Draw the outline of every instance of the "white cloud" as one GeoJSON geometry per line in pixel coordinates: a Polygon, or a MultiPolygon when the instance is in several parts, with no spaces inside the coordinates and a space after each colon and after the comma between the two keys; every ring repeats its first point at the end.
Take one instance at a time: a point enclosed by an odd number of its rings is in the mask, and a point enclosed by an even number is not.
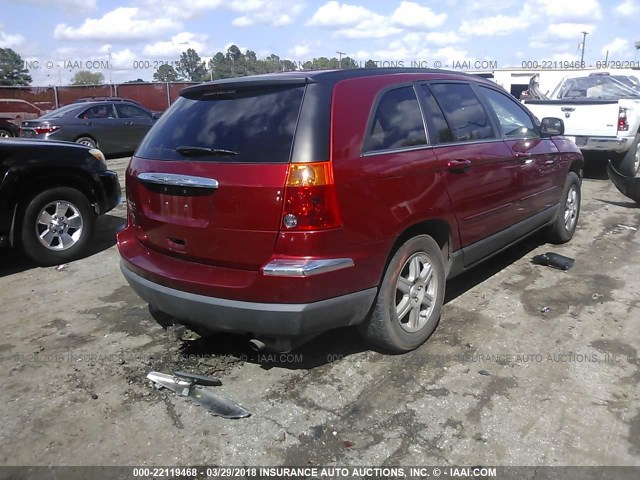
{"type": "Polygon", "coordinates": [[[19,34],[10,34],[0,31],[0,48],[10,48],[12,49],[21,46],[25,41],[25,37],[19,34]]]}
{"type": "Polygon", "coordinates": [[[602,47],[601,52],[604,56],[608,54],[610,58],[622,57],[625,55],[630,54],[631,49],[629,41],[620,37],[616,37],[613,41],[607,44],[602,47]]]}
{"type": "Polygon", "coordinates": [[[58,24],[54,31],[54,38],[58,40],[85,40],[123,42],[146,39],[150,37],[156,37],[167,30],[175,30],[181,26],[180,22],[165,17],[151,18],[141,18],[139,7],[118,7],[97,19],[87,18],[82,25],[76,28],[65,24],[58,24]]]}
{"type": "Polygon", "coordinates": [[[435,51],[433,55],[435,58],[444,60],[445,64],[451,64],[452,62],[456,62],[473,61],[474,59],[469,57],[467,51],[453,47],[444,47],[435,51]]]}
{"type": "Polygon", "coordinates": [[[312,26],[336,29],[335,36],[351,39],[384,38],[402,33],[405,28],[430,28],[440,26],[447,18],[447,14],[435,14],[431,9],[409,1],[403,1],[390,16],[381,15],[359,5],[353,5],[332,0],[318,8],[306,24],[312,26]]]}
{"type": "Polygon", "coordinates": [[[585,20],[596,20],[602,18],[602,11],[598,0],[533,0],[537,5],[536,9],[545,17],[558,21],[563,21],[567,22],[585,20]]]}
{"type": "Polygon", "coordinates": [[[434,13],[431,9],[409,1],[402,1],[398,7],[391,16],[391,21],[395,24],[400,26],[412,28],[416,27],[425,28],[436,28],[442,25],[447,20],[447,13],[438,14],[434,13]]]}
{"type": "Polygon", "coordinates": [[[10,2],[22,5],[29,4],[35,5],[39,7],[49,7],[57,9],[61,9],[68,14],[83,14],[97,9],[97,0],[58,0],[54,2],[47,0],[9,0],[10,2]]]}
{"type": "Polygon", "coordinates": [[[304,8],[304,4],[293,4],[281,1],[266,1],[254,0],[251,2],[236,2],[229,5],[233,10],[242,11],[246,11],[247,13],[233,20],[232,25],[238,27],[247,27],[259,24],[269,25],[278,27],[290,24],[297,18],[304,8]],[[241,10],[244,6],[245,10],[241,10]]]}
{"type": "Polygon", "coordinates": [[[461,34],[471,36],[498,36],[507,35],[527,27],[528,25],[524,20],[517,17],[513,17],[502,15],[491,16],[472,20],[463,20],[459,29],[461,34]]]}
{"type": "Polygon", "coordinates": [[[452,31],[447,31],[443,32],[429,32],[424,35],[424,41],[430,44],[438,46],[444,46],[459,43],[463,41],[463,40],[456,32],[452,31]]]}
{"type": "Polygon", "coordinates": [[[577,61],[581,58],[576,54],[568,53],[564,52],[566,53],[559,53],[555,54],[552,56],[552,60],[560,62],[568,61],[569,62],[577,61]]]}
{"type": "Polygon", "coordinates": [[[332,0],[323,5],[314,13],[312,17],[306,24],[310,26],[332,27],[354,25],[360,22],[371,20],[376,14],[364,7],[355,5],[341,4],[337,1],[332,0]]]}
{"type": "Polygon", "coordinates": [[[311,48],[307,43],[303,44],[296,45],[289,50],[289,54],[295,58],[296,59],[301,59],[307,57],[311,50],[311,48]]]}
{"type": "Polygon", "coordinates": [[[536,40],[531,40],[528,45],[530,48],[535,49],[549,49],[553,46],[552,43],[544,41],[538,40],[540,39],[534,39],[536,40]]]}
{"type": "Polygon", "coordinates": [[[577,42],[581,42],[583,37],[582,31],[591,34],[595,31],[596,27],[591,24],[569,23],[557,23],[555,24],[551,24],[547,27],[546,34],[548,37],[568,40],[574,40],[577,42]]]}
{"type": "Polygon", "coordinates": [[[159,41],[145,46],[142,52],[146,57],[157,58],[161,58],[165,60],[178,59],[181,53],[191,48],[198,52],[202,52],[206,50],[207,36],[188,32],[180,32],[167,41],[159,41]]]}
{"type": "Polygon", "coordinates": [[[635,0],[625,0],[616,6],[615,11],[620,15],[625,16],[629,16],[637,14],[640,10],[640,6],[638,4],[635,0]]]}

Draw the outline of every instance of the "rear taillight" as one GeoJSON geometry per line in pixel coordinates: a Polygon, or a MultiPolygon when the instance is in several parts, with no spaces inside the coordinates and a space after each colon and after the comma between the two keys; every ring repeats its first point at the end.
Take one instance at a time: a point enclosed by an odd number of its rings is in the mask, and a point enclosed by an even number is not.
{"type": "Polygon", "coordinates": [[[331,162],[318,162],[316,163],[294,163],[289,166],[285,190],[282,226],[283,230],[313,230],[334,228],[340,226],[340,222],[331,162]]]}
{"type": "Polygon", "coordinates": [[[53,133],[61,128],[60,126],[44,125],[42,126],[38,126],[32,127],[36,133],[36,135],[53,133]]]}
{"type": "Polygon", "coordinates": [[[629,126],[627,118],[627,109],[622,107],[619,107],[618,127],[617,130],[620,131],[627,131],[629,130],[629,126]]]}

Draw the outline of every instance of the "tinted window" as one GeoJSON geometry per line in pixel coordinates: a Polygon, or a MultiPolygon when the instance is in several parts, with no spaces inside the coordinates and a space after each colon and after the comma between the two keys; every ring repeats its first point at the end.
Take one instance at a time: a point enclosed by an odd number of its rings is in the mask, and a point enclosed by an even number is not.
{"type": "Polygon", "coordinates": [[[150,131],[136,153],[137,156],[163,160],[195,160],[200,161],[281,163],[289,161],[295,129],[305,87],[231,91],[227,94],[212,95],[196,98],[181,97],[159,120],[150,131]],[[197,147],[233,151],[237,155],[186,156],[176,151],[176,147],[197,147]]]}
{"type": "Polygon", "coordinates": [[[451,127],[454,141],[468,141],[490,139],[496,137],[487,115],[469,84],[458,84],[448,83],[446,84],[432,84],[431,88],[451,127]]]}
{"type": "Polygon", "coordinates": [[[445,143],[453,142],[453,136],[440,107],[427,86],[422,86],[425,100],[427,120],[430,128],[429,131],[429,139],[432,144],[445,143]]]}
{"type": "Polygon", "coordinates": [[[537,137],[538,134],[530,117],[516,102],[510,99],[507,95],[492,89],[484,87],[480,87],[482,92],[495,112],[504,135],[508,138],[526,138],[537,137]]]}
{"type": "Polygon", "coordinates": [[[68,105],[59,108],[50,112],[46,114],[39,118],[43,119],[60,118],[64,116],[70,112],[80,110],[81,107],[77,105],[68,105]]]}
{"type": "Polygon", "coordinates": [[[151,118],[151,114],[144,110],[138,107],[132,105],[124,104],[114,104],[120,118],[151,118]]]}
{"type": "Polygon", "coordinates": [[[85,119],[115,118],[115,114],[113,110],[113,106],[108,104],[104,104],[102,105],[96,105],[87,109],[81,113],[80,118],[85,119]]]}
{"type": "Polygon", "coordinates": [[[392,90],[384,93],[378,104],[365,140],[365,152],[394,149],[426,144],[426,136],[420,108],[413,87],[409,86],[392,90]]]}

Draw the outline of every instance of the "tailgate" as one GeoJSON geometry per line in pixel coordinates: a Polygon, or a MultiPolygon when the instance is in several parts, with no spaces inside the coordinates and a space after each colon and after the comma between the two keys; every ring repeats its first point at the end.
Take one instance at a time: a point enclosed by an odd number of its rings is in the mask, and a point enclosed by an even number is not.
{"type": "Polygon", "coordinates": [[[618,101],[578,101],[574,102],[541,100],[525,101],[525,105],[540,119],[547,117],[553,117],[563,119],[565,127],[565,134],[569,136],[612,137],[617,136],[617,123],[619,111],[618,101]]]}
{"type": "Polygon", "coordinates": [[[244,164],[204,163],[154,161],[134,157],[127,172],[127,190],[130,211],[138,239],[155,250],[192,261],[235,268],[257,270],[271,258],[277,238],[282,209],[282,195],[288,164],[244,164]]]}

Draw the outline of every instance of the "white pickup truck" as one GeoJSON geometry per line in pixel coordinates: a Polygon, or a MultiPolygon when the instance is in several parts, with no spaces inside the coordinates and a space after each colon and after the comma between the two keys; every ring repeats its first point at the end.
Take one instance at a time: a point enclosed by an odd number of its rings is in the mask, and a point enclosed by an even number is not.
{"type": "Polygon", "coordinates": [[[577,72],[563,79],[548,97],[537,92],[534,76],[530,84],[529,93],[533,97],[522,101],[538,118],[554,117],[563,119],[565,126],[565,136],[573,140],[583,153],[597,151],[606,153],[620,172],[628,176],[640,175],[640,82],[636,76],[601,73],[593,73],[577,72]]]}

